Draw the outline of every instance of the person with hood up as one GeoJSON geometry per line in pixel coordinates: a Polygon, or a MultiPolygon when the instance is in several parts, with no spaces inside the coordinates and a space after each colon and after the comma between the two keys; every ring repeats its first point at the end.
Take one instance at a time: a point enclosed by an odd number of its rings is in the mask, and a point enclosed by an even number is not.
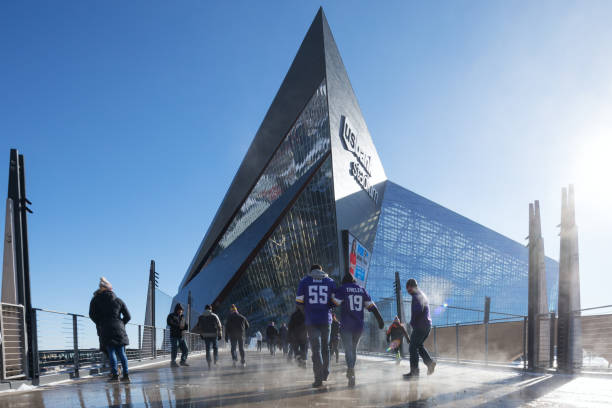
{"type": "Polygon", "coordinates": [[[211,348],[212,346],[214,357],[214,364],[217,365],[218,355],[218,348],[217,341],[222,340],[222,328],[220,320],[216,314],[212,312],[212,308],[210,305],[206,305],[203,314],[199,316],[198,321],[192,332],[198,333],[205,342],[206,350],[206,358],[209,370],[211,367],[211,348]]]}
{"type": "Polygon", "coordinates": [[[406,330],[402,324],[398,316],[395,316],[393,323],[389,327],[386,333],[387,341],[389,343],[389,347],[386,351],[391,351],[397,354],[396,364],[399,364],[403,356],[402,347],[404,337],[410,343],[410,338],[406,330]]]}
{"type": "Polygon", "coordinates": [[[288,330],[287,326],[284,322],[279,329],[279,333],[280,347],[282,347],[283,354],[285,357],[288,353],[288,330]]]}
{"type": "Polygon", "coordinates": [[[181,350],[180,366],[190,366],[187,362],[188,352],[188,348],[184,338],[184,332],[188,330],[188,325],[185,319],[184,310],[181,304],[177,303],[174,309],[174,311],[167,316],[167,324],[170,328],[171,356],[171,367],[178,367],[176,360],[179,347],[181,350]]]}
{"type": "Polygon", "coordinates": [[[225,338],[226,342],[230,341],[231,345],[231,352],[234,368],[236,365],[237,359],[236,347],[238,347],[240,354],[242,367],[246,366],[244,347],[244,342],[246,331],[249,327],[249,322],[244,316],[239,313],[236,306],[233,303],[230,308],[230,313],[226,320],[225,338]]]}
{"type": "Polygon", "coordinates": [[[339,359],[339,352],[340,330],[340,323],[335,313],[332,313],[332,319],[330,335],[330,357],[333,357],[335,353],[336,363],[338,363],[339,359]]]}
{"type": "Polygon", "coordinates": [[[290,344],[290,350],[288,354],[288,361],[291,357],[292,352],[299,365],[304,368],[306,367],[307,351],[307,345],[308,341],[305,324],[305,320],[303,312],[297,309],[291,314],[288,326],[288,340],[290,344]]]}
{"type": "Polygon", "coordinates": [[[257,351],[260,352],[261,352],[262,348],[262,342],[263,338],[262,333],[258,330],[255,335],[257,343],[257,351]]]}
{"type": "Polygon", "coordinates": [[[424,346],[425,341],[429,335],[432,323],[427,296],[418,288],[417,281],[411,277],[406,284],[406,289],[412,297],[410,324],[412,328],[411,342],[409,347],[410,361],[410,372],[404,375],[405,380],[419,379],[419,355],[423,361],[428,368],[427,375],[433,374],[437,363],[432,359],[424,346]]]}
{"type": "Polygon", "coordinates": [[[267,327],[266,330],[266,337],[268,348],[269,351],[271,355],[275,355],[277,340],[279,333],[273,321],[271,321],[267,327]]]}
{"type": "Polygon", "coordinates": [[[347,367],[348,387],[355,387],[355,366],[357,355],[357,348],[364,326],[364,309],[373,313],[377,320],[379,329],[383,329],[384,322],[376,306],[365,289],[358,285],[352,275],[346,274],[342,281],[342,285],[333,293],[332,298],[333,303],[341,308],[340,333],[343,343],[347,367]]]}
{"type": "Polygon", "coordinates": [[[127,324],[131,318],[130,314],[124,302],[114,294],[112,284],[104,277],[100,277],[99,290],[95,292],[90,304],[89,312],[89,316],[99,330],[100,344],[105,348],[111,364],[111,377],[109,381],[119,381],[117,355],[121,361],[123,372],[122,381],[129,382],[129,378],[127,357],[125,351],[125,346],[129,344],[129,340],[125,328],[125,324],[127,324]]]}
{"type": "Polygon", "coordinates": [[[297,307],[304,312],[306,327],[309,339],[312,356],[314,377],[314,381],[312,385],[315,388],[321,387],[323,382],[327,380],[329,373],[329,335],[331,320],[331,296],[336,289],[336,283],[325,273],[320,265],[316,264],[311,266],[311,271],[300,281],[296,296],[297,307]]]}

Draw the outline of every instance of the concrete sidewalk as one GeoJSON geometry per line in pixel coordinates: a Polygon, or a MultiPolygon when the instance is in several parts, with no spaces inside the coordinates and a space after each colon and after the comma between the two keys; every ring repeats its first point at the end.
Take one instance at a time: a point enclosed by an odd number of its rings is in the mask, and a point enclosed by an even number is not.
{"type": "Polygon", "coordinates": [[[404,362],[399,366],[387,359],[375,357],[360,357],[357,369],[357,388],[347,388],[344,363],[341,359],[339,364],[333,363],[330,378],[323,389],[311,389],[312,372],[310,363],[307,369],[302,369],[293,364],[288,364],[281,355],[273,357],[266,353],[248,352],[246,368],[233,368],[229,356],[223,352],[219,366],[209,371],[202,357],[190,360],[191,367],[171,368],[166,364],[144,367],[131,372],[132,384],[108,384],[105,375],[53,386],[44,386],[28,392],[0,393],[0,408],[11,407],[207,407],[379,407],[428,406],[445,407],[478,406],[482,407],[549,406],[586,407],[609,406],[612,399],[612,380],[601,378],[525,374],[516,371],[444,364],[440,364],[432,377],[424,376],[416,382],[405,382],[401,375],[408,370],[404,362]]]}

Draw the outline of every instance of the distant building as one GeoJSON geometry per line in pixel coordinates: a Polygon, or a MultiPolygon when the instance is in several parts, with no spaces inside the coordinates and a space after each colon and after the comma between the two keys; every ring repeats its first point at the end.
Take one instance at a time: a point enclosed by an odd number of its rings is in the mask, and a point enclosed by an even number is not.
{"type": "MultiPolygon", "coordinates": [[[[528,251],[524,246],[395,184],[388,180],[364,120],[325,16],[321,9],[312,24],[238,171],[180,285],[175,300],[185,303],[191,291],[194,311],[202,311],[205,304],[212,303],[223,316],[232,303],[250,320],[255,330],[270,320],[285,320],[294,308],[297,284],[314,262],[320,264],[337,281],[349,268],[349,258],[343,231],[347,231],[369,250],[369,271],[365,277],[366,285],[374,300],[388,303],[383,309],[384,318],[390,320],[396,312],[395,305],[384,300],[393,296],[394,272],[400,271],[402,283],[414,276],[430,297],[435,320],[441,323],[450,318],[442,304],[482,310],[485,295],[492,297],[492,310],[517,314],[527,314],[528,251]]],[[[557,261],[546,259],[550,305],[556,305],[557,261]]],[[[452,322],[475,318],[471,311],[454,311],[452,322]]]]}

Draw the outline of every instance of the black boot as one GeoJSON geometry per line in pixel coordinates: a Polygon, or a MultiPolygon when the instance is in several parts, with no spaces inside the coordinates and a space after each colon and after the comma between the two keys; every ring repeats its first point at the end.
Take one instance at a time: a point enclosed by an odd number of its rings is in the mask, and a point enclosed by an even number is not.
{"type": "Polygon", "coordinates": [[[438,364],[434,361],[433,361],[429,364],[427,374],[428,376],[433,374],[436,366],[438,364]]]}
{"type": "Polygon", "coordinates": [[[347,370],[348,386],[349,388],[353,388],[355,385],[355,375],[354,368],[348,368],[347,370]]]}
{"type": "Polygon", "coordinates": [[[408,373],[403,375],[404,380],[415,380],[419,378],[419,372],[418,370],[410,369],[412,370],[408,373]]]}

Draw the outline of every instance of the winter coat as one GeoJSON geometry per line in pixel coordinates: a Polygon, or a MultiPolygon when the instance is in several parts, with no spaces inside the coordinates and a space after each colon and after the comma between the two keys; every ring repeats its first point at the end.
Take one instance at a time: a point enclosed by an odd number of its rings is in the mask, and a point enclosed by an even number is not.
{"type": "Polygon", "coordinates": [[[279,333],[275,326],[269,325],[266,329],[266,340],[271,343],[275,341],[279,334],[279,333]]]}
{"type": "Polygon", "coordinates": [[[116,296],[112,290],[96,291],[90,303],[89,314],[91,320],[95,323],[99,333],[99,338],[101,347],[119,347],[129,345],[129,339],[125,329],[125,325],[131,318],[130,314],[124,302],[116,296]]]}
{"type": "Polygon", "coordinates": [[[225,335],[226,341],[231,338],[234,339],[240,339],[245,337],[246,330],[249,328],[249,324],[247,320],[244,316],[237,312],[231,312],[227,318],[226,323],[226,330],[225,335]]]}
{"type": "Polygon", "coordinates": [[[305,323],[305,316],[301,311],[297,310],[291,315],[288,327],[288,339],[290,343],[303,343],[307,342],[307,335],[305,323]]]}
{"type": "Polygon", "coordinates": [[[205,310],[201,316],[199,316],[196,326],[193,328],[193,332],[197,333],[201,335],[205,338],[217,338],[221,339],[222,333],[222,327],[219,319],[217,315],[209,310],[205,310]]]}
{"type": "Polygon", "coordinates": [[[404,326],[399,323],[393,322],[389,327],[386,334],[387,334],[387,342],[394,340],[401,340],[405,337],[408,341],[409,340],[409,336],[404,326]]]}
{"type": "Polygon", "coordinates": [[[281,342],[285,343],[287,342],[288,334],[288,328],[285,326],[281,326],[281,327],[279,330],[279,334],[281,342]]]}
{"type": "Polygon", "coordinates": [[[185,318],[184,314],[179,316],[178,311],[181,305],[177,304],[175,307],[174,312],[169,314],[167,318],[167,324],[170,328],[170,334],[171,338],[182,338],[184,333],[188,328],[185,318]]]}
{"type": "Polygon", "coordinates": [[[336,320],[333,320],[331,325],[330,338],[330,342],[332,341],[336,341],[336,342],[340,340],[340,322],[336,320]]]}

